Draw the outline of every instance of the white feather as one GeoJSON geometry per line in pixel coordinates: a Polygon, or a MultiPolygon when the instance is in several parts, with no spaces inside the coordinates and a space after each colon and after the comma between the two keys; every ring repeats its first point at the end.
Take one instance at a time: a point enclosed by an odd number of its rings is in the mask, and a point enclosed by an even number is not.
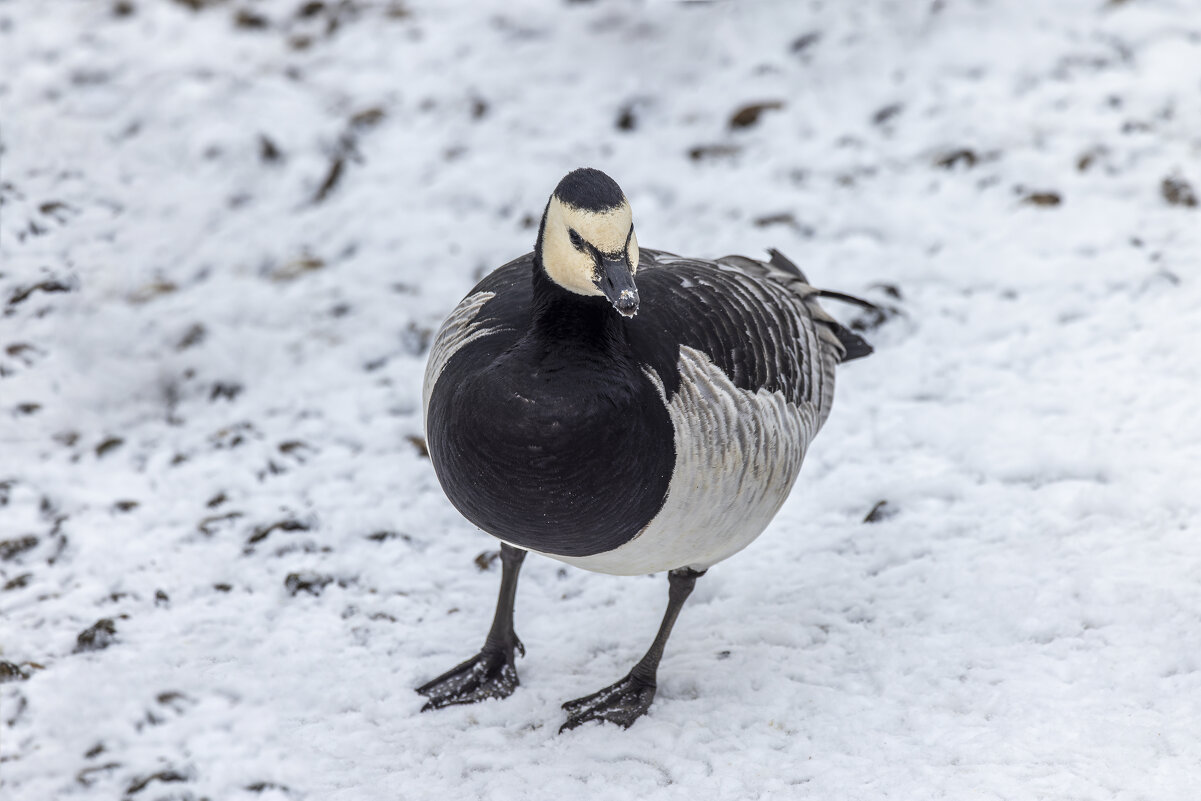
{"type": "Polygon", "coordinates": [[[434,339],[424,379],[423,392],[423,410],[427,416],[430,398],[436,382],[449,361],[460,349],[473,341],[494,331],[495,328],[475,323],[475,319],[483,306],[495,296],[495,292],[479,292],[466,297],[451,313],[442,325],[434,339]]]}

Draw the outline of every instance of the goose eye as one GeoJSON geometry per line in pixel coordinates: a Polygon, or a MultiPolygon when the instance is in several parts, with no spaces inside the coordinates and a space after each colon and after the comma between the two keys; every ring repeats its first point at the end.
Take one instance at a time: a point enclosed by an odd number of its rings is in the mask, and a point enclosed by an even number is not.
{"type": "Polygon", "coordinates": [[[569,229],[569,237],[572,244],[577,250],[584,251],[584,239],[573,229],[569,229]]]}

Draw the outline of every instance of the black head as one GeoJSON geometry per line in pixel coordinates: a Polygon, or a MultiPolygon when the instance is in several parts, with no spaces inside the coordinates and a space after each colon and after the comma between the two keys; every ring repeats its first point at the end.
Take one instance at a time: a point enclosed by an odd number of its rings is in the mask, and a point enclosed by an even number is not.
{"type": "Polygon", "coordinates": [[[591,168],[579,168],[569,173],[560,181],[553,194],[560,201],[579,210],[593,212],[608,212],[621,206],[626,202],[623,192],[615,181],[602,171],[591,168]]]}

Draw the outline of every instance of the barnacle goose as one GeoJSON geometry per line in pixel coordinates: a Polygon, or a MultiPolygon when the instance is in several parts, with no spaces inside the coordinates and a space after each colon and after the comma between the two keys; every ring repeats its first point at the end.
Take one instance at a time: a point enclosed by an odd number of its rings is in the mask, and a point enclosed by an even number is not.
{"type": "Polygon", "coordinates": [[[471,522],[501,540],[502,579],[494,620],[481,653],[418,688],[428,709],[509,696],[518,684],[514,651],[525,652],[512,624],[516,583],[527,550],[589,570],[624,575],[668,571],[669,604],[651,648],[624,679],[592,695],[563,704],[569,716],[561,731],[595,719],[629,726],[646,711],[655,695],[657,666],[675,620],[699,575],[752,542],[767,526],[790,492],[809,444],[831,411],[836,364],[871,353],[870,345],[831,318],[816,302],[823,292],[811,287],[796,266],[775,251],[767,263],[735,255],[708,262],[638,247],[629,204],[618,185],[602,171],[584,168],[564,176],[547,203],[534,250],[484,277],[450,315],[435,337],[424,379],[424,408],[428,449],[438,478],[452,504],[471,522]]]}

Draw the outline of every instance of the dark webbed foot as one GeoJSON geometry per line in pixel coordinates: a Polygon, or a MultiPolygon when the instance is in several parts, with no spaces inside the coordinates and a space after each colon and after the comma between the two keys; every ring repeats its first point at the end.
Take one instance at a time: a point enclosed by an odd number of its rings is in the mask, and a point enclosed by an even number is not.
{"type": "MultiPolygon", "coordinates": [[[[488,699],[502,699],[511,695],[520,684],[515,665],[514,649],[497,649],[485,647],[479,654],[416,689],[418,693],[430,698],[421,711],[427,711],[452,705],[474,703],[488,699]]],[[[524,657],[524,648],[519,641],[515,641],[516,647],[524,657]]]]}
{"type": "Polygon", "coordinates": [[[704,572],[686,568],[679,568],[669,572],[669,603],[658,632],[649,650],[625,678],[591,695],[565,703],[563,707],[568,713],[568,720],[560,727],[560,732],[573,729],[586,722],[594,720],[607,721],[628,728],[648,710],[655,696],[657,669],[666,643],[679,612],[694,586],[695,582],[704,572]]]}
{"type": "Polygon", "coordinates": [[[503,543],[501,547],[502,577],[500,591],[491,629],[479,654],[416,689],[418,693],[430,698],[421,711],[426,711],[452,705],[474,703],[491,698],[502,699],[512,694],[520,683],[515,666],[515,651],[525,655],[524,647],[514,631],[513,612],[517,580],[526,552],[503,543]]]}
{"type": "Polygon", "coordinates": [[[650,708],[657,688],[654,683],[630,674],[616,683],[588,696],[566,702],[562,706],[568,713],[568,720],[560,727],[560,732],[576,728],[582,724],[593,720],[613,722],[627,729],[650,708]]]}

